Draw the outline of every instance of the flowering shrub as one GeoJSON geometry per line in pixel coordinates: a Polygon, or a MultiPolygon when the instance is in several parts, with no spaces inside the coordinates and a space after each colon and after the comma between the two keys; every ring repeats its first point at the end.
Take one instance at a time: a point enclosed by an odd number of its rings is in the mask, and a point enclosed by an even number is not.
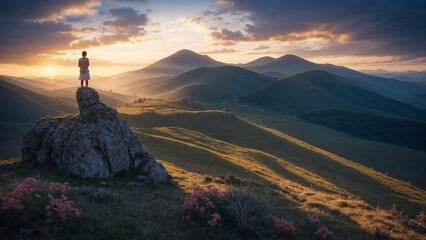
{"type": "Polygon", "coordinates": [[[209,209],[215,208],[215,203],[223,198],[223,193],[218,189],[209,185],[207,188],[203,188],[199,186],[195,187],[192,193],[184,198],[183,208],[187,210],[191,210],[197,212],[203,213],[205,211],[209,209]]]}
{"type": "MultiPolygon", "coordinates": [[[[229,227],[233,227],[240,233],[246,236],[254,236],[267,239],[280,237],[285,239],[294,238],[296,233],[296,227],[293,222],[274,216],[271,219],[269,204],[261,197],[248,191],[244,188],[229,187],[224,193],[217,188],[210,186],[204,187],[196,186],[194,190],[185,197],[182,206],[186,212],[183,218],[186,221],[194,221],[206,224],[212,228],[217,228],[224,223],[229,224],[229,227]]],[[[316,238],[325,239],[332,237],[333,233],[328,228],[321,224],[318,216],[307,214],[307,220],[309,227],[316,238]]]]}
{"type": "Polygon", "coordinates": [[[73,207],[73,202],[66,195],[68,188],[68,183],[61,184],[53,182],[49,183],[47,187],[40,183],[34,178],[27,178],[19,182],[11,184],[10,190],[0,197],[0,220],[8,229],[15,230],[19,229],[20,226],[28,226],[30,224],[36,231],[48,231],[52,227],[58,227],[59,222],[61,225],[71,218],[78,217],[80,216],[80,211],[76,208],[73,207]],[[7,211],[7,214],[1,213],[7,211]]]}
{"type": "Polygon", "coordinates": [[[211,227],[215,227],[218,223],[221,218],[221,215],[218,213],[213,213],[211,217],[212,217],[211,220],[208,221],[208,223],[211,227]]]}
{"type": "Polygon", "coordinates": [[[283,236],[294,235],[296,231],[296,229],[293,223],[289,221],[284,220],[280,218],[278,218],[274,216],[273,218],[274,224],[275,229],[278,234],[283,236]]]}
{"type": "Polygon", "coordinates": [[[12,185],[12,190],[8,192],[4,195],[0,197],[0,201],[2,202],[1,210],[14,209],[22,209],[23,207],[22,202],[21,204],[22,199],[28,196],[36,191],[34,187],[37,185],[37,180],[34,178],[26,178],[26,179],[20,182],[16,183],[12,185]]]}
{"type": "MultiPolygon", "coordinates": [[[[216,212],[216,207],[219,202],[223,199],[223,193],[217,188],[213,187],[209,185],[205,188],[198,186],[195,187],[192,193],[191,193],[184,198],[184,202],[182,207],[195,217],[197,217],[207,221],[206,222],[212,227],[217,226],[221,218],[220,214],[216,212]]],[[[192,217],[188,214],[185,218],[189,221],[192,217]]]]}
{"type": "Polygon", "coordinates": [[[312,215],[310,214],[307,215],[307,219],[309,223],[309,224],[314,225],[318,224],[319,223],[320,223],[319,217],[313,214],[312,215]]]}
{"type": "Polygon", "coordinates": [[[61,194],[60,198],[57,198],[53,197],[51,193],[48,193],[49,203],[45,208],[48,212],[46,214],[47,218],[46,222],[52,222],[53,216],[52,211],[56,213],[59,218],[64,222],[66,221],[69,216],[79,217],[81,212],[77,209],[72,207],[74,201],[70,201],[67,196],[64,195],[66,194],[61,194]]]}
{"type": "Polygon", "coordinates": [[[313,214],[307,214],[307,220],[309,224],[314,231],[315,236],[316,236],[321,239],[326,239],[332,237],[333,235],[332,231],[331,231],[326,227],[324,225],[320,224],[320,220],[318,216],[313,214]]]}
{"type": "Polygon", "coordinates": [[[315,233],[316,236],[322,239],[326,239],[332,237],[333,235],[332,231],[330,231],[327,227],[323,226],[321,226],[315,233]]]}

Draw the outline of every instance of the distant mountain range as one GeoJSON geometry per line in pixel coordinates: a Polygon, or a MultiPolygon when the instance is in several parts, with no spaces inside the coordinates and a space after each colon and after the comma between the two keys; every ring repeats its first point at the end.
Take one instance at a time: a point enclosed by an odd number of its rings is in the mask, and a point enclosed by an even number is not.
{"type": "Polygon", "coordinates": [[[144,68],[138,70],[127,72],[109,77],[103,78],[100,80],[108,84],[115,85],[115,86],[128,84],[135,81],[143,82],[145,84],[155,83],[157,77],[170,76],[176,75],[199,67],[214,67],[227,65],[227,64],[215,60],[206,55],[198,54],[190,50],[183,49],[144,68]]]}
{"type": "MultiPolygon", "coordinates": [[[[78,84],[72,88],[67,86],[72,85],[66,82],[49,80],[50,79],[33,80],[25,78],[20,78],[0,76],[0,121],[19,122],[34,122],[46,115],[57,115],[63,113],[69,113],[76,112],[77,108],[75,100],[75,94],[78,84]]],[[[138,98],[137,96],[130,96],[99,89],[98,91],[102,100],[108,105],[112,107],[132,101],[138,98]]]]}
{"type": "Polygon", "coordinates": [[[252,67],[259,66],[271,62],[276,59],[268,56],[266,56],[254,60],[244,64],[237,64],[237,66],[246,68],[248,67],[252,67]]]}
{"type": "Polygon", "coordinates": [[[225,63],[219,62],[213,59],[206,55],[201,55],[189,50],[184,49],[177,52],[150,65],[142,69],[132,72],[132,75],[140,76],[144,76],[155,77],[167,75],[174,75],[190,70],[200,67],[214,67],[226,65],[225,63]]]}
{"type": "Polygon", "coordinates": [[[393,78],[404,81],[422,84],[426,86],[426,71],[412,71],[394,72],[383,70],[366,70],[362,72],[369,74],[387,78],[393,78]]]}
{"type": "MultiPolygon", "coordinates": [[[[237,102],[290,115],[301,115],[324,111],[337,111],[355,113],[368,113],[371,117],[402,118],[426,121],[426,111],[416,106],[426,108],[426,87],[418,83],[370,75],[344,67],[330,64],[318,64],[293,55],[285,55],[278,58],[262,57],[244,64],[231,65],[217,61],[206,55],[201,55],[189,50],[181,50],[142,69],[94,80],[91,84],[97,88],[102,100],[111,107],[134,101],[138,96],[175,99],[190,96],[202,102],[237,102]],[[106,91],[99,89],[110,84],[112,91],[106,91]],[[119,94],[123,90],[128,94],[119,94]]],[[[79,84],[64,80],[33,79],[0,76],[1,100],[0,110],[2,114],[0,121],[19,122],[32,122],[47,114],[55,115],[64,112],[75,112],[75,89],[79,84]]],[[[420,72],[410,72],[412,78],[421,76],[420,72]]],[[[365,120],[365,117],[353,117],[354,121],[358,119],[365,120]]],[[[399,77],[386,73],[388,77],[399,77]]]]}
{"type": "Polygon", "coordinates": [[[143,87],[132,89],[129,90],[137,92],[143,91],[147,96],[156,96],[170,98],[179,98],[187,96],[195,97],[200,100],[218,100],[231,97],[243,96],[254,92],[270,84],[276,80],[275,78],[259,74],[239,67],[231,66],[222,66],[213,68],[201,67],[162,81],[143,87]]]}
{"type": "Polygon", "coordinates": [[[426,120],[426,111],[412,106],[380,95],[355,85],[352,80],[347,79],[324,71],[312,70],[282,79],[251,95],[240,98],[240,101],[247,104],[289,114],[298,114],[326,109],[337,109],[378,114],[384,114],[415,119],[426,120]]]}
{"type": "MultiPolygon", "coordinates": [[[[19,77],[9,76],[0,76],[0,79],[13,84],[40,94],[48,94],[49,91],[53,90],[67,87],[71,87],[73,85],[72,82],[56,79],[55,80],[51,79],[40,78],[36,79],[19,77]]],[[[74,81],[75,86],[77,83],[77,81],[74,81]]]]}
{"type": "Polygon", "coordinates": [[[9,81],[4,81],[5,77],[0,77],[0,121],[21,122],[33,122],[48,114],[53,115],[57,115],[63,113],[73,112],[75,109],[65,102],[57,98],[50,97],[40,94],[31,91],[13,84],[9,81]]]}
{"type": "Polygon", "coordinates": [[[281,57],[262,65],[250,67],[247,69],[261,73],[273,71],[274,72],[279,72],[290,76],[310,70],[320,70],[329,72],[346,78],[352,80],[353,84],[359,86],[387,97],[392,98],[422,107],[423,107],[423,100],[420,96],[426,92],[426,87],[419,87],[418,85],[390,78],[384,78],[370,75],[344,67],[330,64],[319,64],[311,62],[294,55],[285,55],[281,57]]]}
{"type": "MultiPolygon", "coordinates": [[[[419,107],[426,108],[425,101],[426,97],[426,87],[421,87],[417,84],[390,78],[385,78],[371,75],[340,66],[329,64],[318,64],[290,54],[278,58],[266,57],[262,57],[254,60],[248,63],[234,65],[265,75],[276,78],[282,78],[311,70],[319,70],[329,72],[351,80],[353,84],[368,90],[390,98],[396,99],[419,107]]],[[[199,67],[214,67],[228,65],[232,65],[217,61],[205,55],[198,54],[189,50],[181,50],[142,69],[124,73],[99,80],[107,84],[111,84],[126,90],[133,89],[128,92],[138,89],[137,94],[145,85],[156,83],[165,79],[199,67]]],[[[193,92],[193,89],[186,89],[181,92],[193,92]]],[[[196,89],[205,89],[205,86],[199,85],[196,89]]],[[[217,94],[223,94],[217,89],[217,94]]],[[[175,95],[180,97],[180,94],[175,95]]]]}

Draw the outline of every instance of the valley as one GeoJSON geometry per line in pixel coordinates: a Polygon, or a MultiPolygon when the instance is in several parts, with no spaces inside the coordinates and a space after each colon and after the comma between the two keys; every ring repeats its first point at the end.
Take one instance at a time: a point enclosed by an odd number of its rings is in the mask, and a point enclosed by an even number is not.
{"type": "MultiPolygon", "coordinates": [[[[406,239],[407,234],[416,237],[421,236],[391,214],[395,209],[406,217],[415,218],[426,206],[425,194],[426,180],[424,173],[426,153],[422,144],[426,110],[402,101],[403,97],[391,97],[379,94],[385,88],[394,88],[395,80],[389,80],[390,84],[380,89],[360,84],[367,78],[358,72],[354,76],[363,76],[362,81],[348,76],[343,77],[321,70],[295,56],[286,56],[277,59],[263,58],[245,65],[227,66],[188,50],[183,50],[148,68],[152,74],[163,66],[175,70],[138,79],[142,71],[133,71],[127,81],[108,85],[108,79],[99,79],[94,86],[112,86],[97,90],[103,103],[116,109],[121,117],[127,122],[144,147],[162,163],[175,180],[176,188],[168,186],[160,190],[155,186],[128,187],[126,183],[133,173],[129,172],[119,177],[102,181],[72,178],[67,180],[77,189],[85,185],[100,187],[104,185],[116,193],[118,200],[105,204],[111,208],[118,206],[111,221],[116,221],[126,216],[133,216],[126,226],[154,238],[165,239],[175,234],[183,238],[196,238],[203,235],[204,227],[196,226],[189,232],[178,219],[182,213],[179,200],[196,186],[212,185],[225,189],[231,186],[241,186],[256,192],[271,203],[273,213],[287,212],[289,218],[298,223],[308,213],[320,215],[338,239],[350,235],[362,239],[375,239],[371,221],[393,226],[391,235],[396,239],[406,239]],[[135,214],[144,215],[153,231],[139,229],[135,224],[135,214]],[[284,71],[274,67],[256,67],[279,61],[271,65],[282,64],[282,59],[296,61],[287,66],[291,71],[284,71]],[[135,212],[130,209],[138,205],[140,197],[150,200],[135,212]],[[157,206],[150,205],[154,200],[152,192],[163,199],[157,206]],[[173,231],[161,225],[162,220],[173,225],[173,231]],[[153,208],[158,210],[145,212],[143,208],[153,208]]],[[[39,82],[3,76],[1,81],[3,118],[0,123],[0,182],[5,183],[11,179],[38,174],[43,181],[62,180],[66,178],[59,170],[53,170],[52,166],[36,167],[23,163],[20,156],[23,136],[40,117],[77,112],[78,106],[75,101],[75,88],[60,82],[39,82]]],[[[80,207],[88,213],[86,221],[98,221],[88,232],[96,233],[96,228],[103,228],[111,224],[104,214],[98,212],[101,206],[94,205],[76,190],[74,194],[80,207]]],[[[118,238],[135,235],[135,231],[122,230],[105,232],[100,236],[118,238]]],[[[297,234],[299,239],[313,239],[311,233],[304,231],[297,234]]],[[[397,86],[410,86],[401,91],[407,97],[412,85],[398,81],[397,86]]],[[[224,239],[233,239],[232,232],[224,231],[220,236],[224,239]]],[[[416,89],[420,95],[424,88],[416,89]]]]}

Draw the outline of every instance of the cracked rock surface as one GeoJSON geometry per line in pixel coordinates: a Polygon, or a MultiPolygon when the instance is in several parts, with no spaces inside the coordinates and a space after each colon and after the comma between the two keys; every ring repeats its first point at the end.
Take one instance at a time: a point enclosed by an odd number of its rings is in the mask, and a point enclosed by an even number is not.
{"type": "Polygon", "coordinates": [[[138,169],[147,181],[162,182],[169,182],[173,180],[162,164],[156,161],[153,155],[143,149],[137,138],[130,129],[125,121],[119,118],[116,110],[108,107],[100,101],[98,93],[93,88],[78,88],[76,95],[80,113],[43,118],[27,133],[23,140],[22,157],[24,161],[53,164],[73,175],[85,178],[104,178],[111,177],[118,173],[134,168],[138,169]]]}

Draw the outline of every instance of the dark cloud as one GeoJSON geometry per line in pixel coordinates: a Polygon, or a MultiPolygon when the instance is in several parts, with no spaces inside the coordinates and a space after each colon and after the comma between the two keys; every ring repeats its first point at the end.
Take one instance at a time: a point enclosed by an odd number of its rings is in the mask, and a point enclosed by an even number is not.
{"type": "MultiPolygon", "coordinates": [[[[41,0],[36,2],[32,0],[19,0],[7,1],[0,1],[0,30],[2,33],[0,40],[0,63],[17,63],[26,64],[32,62],[40,61],[46,58],[46,55],[53,54],[60,50],[65,50],[69,48],[69,44],[78,38],[73,34],[77,31],[71,25],[60,21],[66,21],[65,17],[69,16],[77,12],[82,13],[89,13],[93,11],[92,7],[100,4],[100,0],[66,0],[62,1],[48,0],[41,0]]],[[[75,19],[81,17],[77,15],[72,15],[75,19]]]]}
{"type": "Polygon", "coordinates": [[[79,22],[86,20],[88,16],[86,15],[72,15],[64,17],[65,21],[68,22],[72,23],[79,22]]]}
{"type": "Polygon", "coordinates": [[[117,2],[133,2],[144,3],[148,3],[148,0],[110,0],[108,1],[112,3],[117,2]]]}
{"type": "Polygon", "coordinates": [[[121,8],[114,8],[109,10],[108,13],[114,20],[104,22],[105,29],[104,33],[100,36],[95,38],[89,39],[82,39],[77,41],[72,44],[72,48],[87,48],[93,46],[108,45],[116,43],[128,42],[137,37],[145,35],[145,30],[144,26],[147,25],[149,20],[146,14],[140,13],[136,10],[132,8],[128,7],[123,7],[121,8]]]}
{"type": "Polygon", "coordinates": [[[136,26],[146,25],[148,21],[147,15],[142,13],[143,14],[139,14],[138,11],[132,8],[128,7],[124,7],[122,8],[114,8],[109,10],[109,14],[116,19],[112,21],[108,21],[104,22],[104,25],[109,27],[124,28],[135,26],[138,27],[136,26]]]}
{"type": "Polygon", "coordinates": [[[244,34],[240,31],[234,31],[226,29],[220,29],[222,30],[217,30],[210,33],[211,37],[217,42],[223,45],[232,45],[239,41],[244,41],[249,39],[248,37],[244,36],[244,34]]]}
{"type": "Polygon", "coordinates": [[[2,20],[0,23],[0,27],[3,37],[0,38],[0,63],[29,62],[37,58],[37,54],[51,54],[58,50],[66,48],[70,42],[76,39],[76,37],[72,35],[73,28],[69,25],[62,23],[52,23],[54,22],[43,23],[27,22],[20,20],[2,20]]]}
{"type": "Polygon", "coordinates": [[[422,0],[399,1],[379,0],[350,0],[346,1],[334,0],[321,1],[311,0],[301,0],[297,1],[285,0],[271,0],[267,2],[254,0],[220,0],[218,5],[220,9],[216,14],[231,13],[245,13],[247,20],[243,34],[231,35],[226,32],[222,33],[222,30],[213,32],[212,37],[221,43],[225,38],[227,42],[246,41],[262,41],[266,40],[289,41],[301,41],[311,38],[319,39],[342,50],[352,46],[347,43],[359,42],[363,43],[370,42],[372,46],[380,47],[374,52],[380,52],[384,55],[407,55],[413,57],[426,56],[426,1],[422,0]]]}
{"type": "Polygon", "coordinates": [[[2,0],[0,3],[0,14],[1,18],[13,19],[30,20],[55,20],[59,17],[65,14],[75,12],[73,11],[83,12],[87,13],[92,11],[92,7],[100,5],[100,0],[60,0],[62,1],[54,0],[36,0],[38,1],[30,0],[2,0]]]}
{"type": "Polygon", "coordinates": [[[0,30],[2,33],[0,40],[0,63],[17,63],[24,64],[40,62],[45,62],[51,55],[58,55],[58,51],[74,49],[132,41],[136,37],[144,35],[146,30],[142,27],[148,23],[148,16],[131,8],[113,8],[103,14],[102,17],[112,19],[104,22],[104,29],[99,29],[92,27],[77,28],[70,24],[77,22],[85,21],[88,16],[96,12],[91,8],[100,4],[100,0],[65,0],[61,1],[51,0],[42,0],[35,2],[32,0],[16,0],[14,1],[0,1],[0,30]],[[95,38],[87,39],[80,37],[89,34],[97,33],[101,35],[95,38]]]}

